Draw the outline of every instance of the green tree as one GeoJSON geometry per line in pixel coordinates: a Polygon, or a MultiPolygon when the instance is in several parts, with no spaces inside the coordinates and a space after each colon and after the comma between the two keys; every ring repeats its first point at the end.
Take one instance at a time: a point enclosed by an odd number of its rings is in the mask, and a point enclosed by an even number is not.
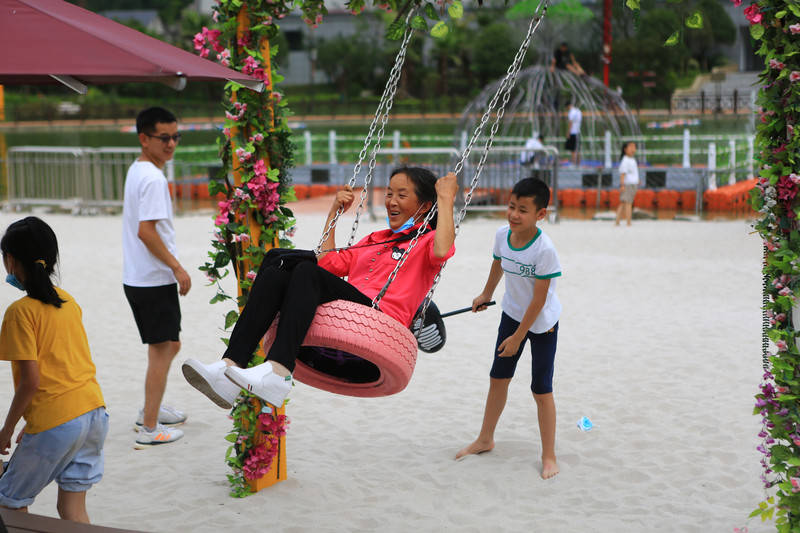
{"type": "Polygon", "coordinates": [[[518,47],[518,42],[509,35],[509,24],[501,22],[492,22],[480,29],[472,41],[471,50],[471,68],[476,76],[479,86],[483,86],[500,77],[504,74],[515,55],[518,47]]]}

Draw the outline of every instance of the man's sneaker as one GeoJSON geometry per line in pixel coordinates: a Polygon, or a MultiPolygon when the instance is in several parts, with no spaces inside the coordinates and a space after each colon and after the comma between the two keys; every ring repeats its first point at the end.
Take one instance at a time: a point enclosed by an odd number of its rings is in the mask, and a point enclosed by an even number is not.
{"type": "Polygon", "coordinates": [[[190,384],[209,398],[212,402],[225,409],[231,409],[240,391],[238,387],[225,377],[226,362],[222,360],[206,365],[194,359],[187,359],[181,367],[185,378],[190,384]]]}
{"type": "Polygon", "coordinates": [[[183,437],[183,433],[180,429],[167,427],[157,423],[157,426],[150,431],[142,427],[137,435],[134,448],[138,449],[142,449],[157,445],[165,444],[173,442],[183,437]]]}
{"type": "MultiPolygon", "coordinates": [[[[157,423],[166,426],[175,426],[183,424],[187,418],[186,414],[179,410],[167,405],[162,404],[159,410],[157,423]]],[[[143,425],[143,410],[140,410],[136,423],[137,428],[141,428],[143,425]]]]}
{"type": "Polygon", "coordinates": [[[281,407],[292,386],[292,376],[282,377],[273,372],[271,364],[265,363],[246,369],[233,366],[225,368],[224,374],[235,384],[274,406],[281,407]]]}

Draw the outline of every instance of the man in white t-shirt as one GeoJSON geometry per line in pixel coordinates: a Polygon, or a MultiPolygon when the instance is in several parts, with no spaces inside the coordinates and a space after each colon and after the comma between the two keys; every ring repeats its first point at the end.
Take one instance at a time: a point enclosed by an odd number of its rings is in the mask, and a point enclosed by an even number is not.
{"type": "Polygon", "coordinates": [[[161,169],[172,157],[180,138],[176,117],[164,108],[152,107],[141,112],[137,117],[136,126],[141,149],[140,157],[130,166],[125,183],[123,213],[123,287],[131,308],[143,343],[148,345],[148,364],[145,379],[145,402],[136,424],[140,428],[135,442],[137,448],[172,442],[184,436],[182,431],[172,426],[182,424],[186,419],[185,413],[161,404],[171,363],[180,348],[179,332],[181,315],[178,294],[186,295],[191,287],[191,279],[178,260],[171,199],[166,178],[161,169]]]}
{"type": "Polygon", "coordinates": [[[520,155],[520,163],[523,165],[530,165],[534,168],[539,168],[546,155],[542,150],[544,149],[543,138],[541,134],[534,132],[532,136],[528,139],[527,139],[524,147],[525,149],[520,155]]]}
{"type": "Polygon", "coordinates": [[[569,134],[565,146],[566,150],[571,151],[571,161],[573,165],[577,166],[579,162],[580,140],[580,130],[582,119],[582,114],[579,108],[573,103],[571,103],[567,114],[569,134]]]}

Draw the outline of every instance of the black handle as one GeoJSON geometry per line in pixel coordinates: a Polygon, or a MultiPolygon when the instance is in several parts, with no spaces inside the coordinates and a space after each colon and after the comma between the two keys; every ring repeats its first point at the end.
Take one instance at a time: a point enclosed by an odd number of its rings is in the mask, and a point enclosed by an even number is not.
{"type": "MultiPolygon", "coordinates": [[[[472,306],[464,308],[441,314],[442,319],[443,318],[470,311],[472,310],[472,306]]],[[[487,307],[497,304],[495,301],[489,301],[481,305],[487,307]]]]}

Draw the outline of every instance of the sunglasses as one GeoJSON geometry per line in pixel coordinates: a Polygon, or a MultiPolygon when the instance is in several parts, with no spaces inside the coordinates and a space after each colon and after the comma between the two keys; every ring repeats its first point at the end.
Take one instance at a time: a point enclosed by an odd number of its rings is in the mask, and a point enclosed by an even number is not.
{"type": "Polygon", "coordinates": [[[181,138],[181,134],[179,133],[172,135],[153,135],[144,133],[145,135],[151,138],[155,138],[159,140],[164,144],[168,144],[170,140],[174,141],[175,143],[179,142],[181,138]]]}

